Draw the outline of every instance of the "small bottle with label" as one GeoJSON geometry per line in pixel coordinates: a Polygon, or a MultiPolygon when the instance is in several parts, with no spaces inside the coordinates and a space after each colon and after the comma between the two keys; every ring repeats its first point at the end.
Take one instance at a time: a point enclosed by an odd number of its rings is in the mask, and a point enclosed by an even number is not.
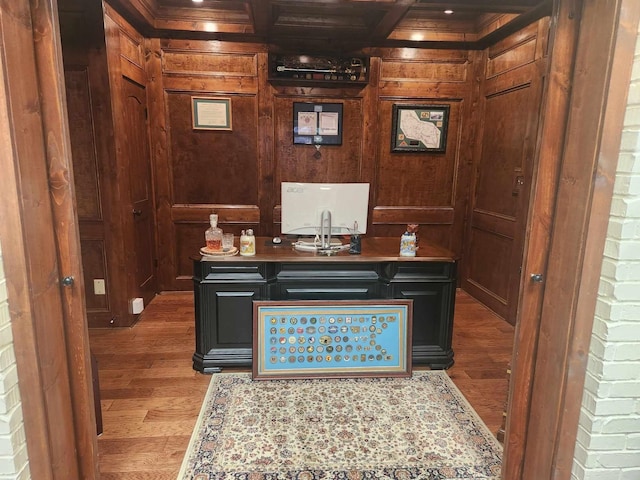
{"type": "Polygon", "coordinates": [[[361,254],[361,238],[360,234],[358,230],[358,223],[354,221],[353,231],[352,229],[350,237],[349,254],[361,254]]]}
{"type": "Polygon", "coordinates": [[[400,256],[416,256],[416,237],[415,233],[406,232],[401,236],[400,249],[400,256]]]}
{"type": "Polygon", "coordinates": [[[218,214],[210,214],[209,218],[210,220],[210,228],[207,229],[205,233],[206,249],[213,251],[222,251],[222,230],[217,226],[218,218],[218,214]]]}
{"type": "Polygon", "coordinates": [[[252,256],[256,254],[256,243],[254,234],[252,229],[247,229],[245,233],[244,229],[241,233],[240,242],[240,255],[247,256],[252,256]]]}

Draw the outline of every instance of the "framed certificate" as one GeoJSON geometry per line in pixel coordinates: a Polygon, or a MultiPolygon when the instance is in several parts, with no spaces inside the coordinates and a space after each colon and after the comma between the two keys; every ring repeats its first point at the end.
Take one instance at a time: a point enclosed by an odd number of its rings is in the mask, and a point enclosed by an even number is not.
{"type": "Polygon", "coordinates": [[[231,98],[209,97],[191,97],[192,103],[192,111],[193,129],[216,130],[232,130],[231,98]]]}
{"type": "Polygon", "coordinates": [[[317,103],[295,102],[293,105],[293,144],[321,145],[342,145],[342,125],[343,107],[342,103],[317,103]]]}

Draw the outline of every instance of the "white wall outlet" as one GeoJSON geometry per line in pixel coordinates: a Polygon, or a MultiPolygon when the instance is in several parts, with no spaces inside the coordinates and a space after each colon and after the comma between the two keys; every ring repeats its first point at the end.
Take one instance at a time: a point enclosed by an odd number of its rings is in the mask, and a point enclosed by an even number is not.
{"type": "Polygon", "coordinates": [[[95,279],[93,280],[94,286],[94,295],[106,295],[105,280],[103,279],[95,279]]]}
{"type": "Polygon", "coordinates": [[[143,298],[138,297],[138,298],[131,299],[129,303],[129,310],[131,314],[141,314],[144,309],[144,302],[143,298]]]}

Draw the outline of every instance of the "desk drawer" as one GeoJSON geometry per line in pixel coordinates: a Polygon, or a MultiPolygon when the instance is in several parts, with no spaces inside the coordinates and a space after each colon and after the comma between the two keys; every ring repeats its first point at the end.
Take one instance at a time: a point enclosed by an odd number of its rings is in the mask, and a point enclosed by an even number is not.
{"type": "Polygon", "coordinates": [[[393,262],[383,264],[383,276],[392,283],[399,282],[432,281],[455,280],[456,272],[456,262],[393,262]]]}
{"type": "Polygon", "coordinates": [[[278,265],[276,273],[278,282],[292,280],[324,280],[347,281],[377,281],[379,278],[379,266],[374,263],[361,263],[315,262],[313,263],[283,263],[278,265]]]}
{"type": "Polygon", "coordinates": [[[344,282],[333,280],[334,281],[294,282],[277,282],[277,294],[279,300],[349,300],[370,299],[379,297],[379,284],[377,281],[371,282],[344,282]]]}
{"type": "Polygon", "coordinates": [[[207,281],[257,281],[266,280],[268,276],[267,269],[267,264],[259,262],[255,263],[243,262],[202,262],[202,278],[207,281]]]}

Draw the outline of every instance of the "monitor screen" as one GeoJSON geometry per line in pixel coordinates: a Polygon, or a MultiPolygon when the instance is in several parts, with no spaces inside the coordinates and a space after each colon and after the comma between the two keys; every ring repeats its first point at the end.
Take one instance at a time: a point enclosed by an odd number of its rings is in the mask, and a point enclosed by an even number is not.
{"type": "Polygon", "coordinates": [[[281,230],[282,234],[305,235],[315,235],[320,233],[320,220],[323,211],[329,211],[331,215],[331,234],[336,235],[348,235],[357,223],[358,232],[362,234],[366,233],[367,223],[369,192],[369,183],[316,183],[282,182],[281,189],[281,197],[282,217],[281,230]]]}

